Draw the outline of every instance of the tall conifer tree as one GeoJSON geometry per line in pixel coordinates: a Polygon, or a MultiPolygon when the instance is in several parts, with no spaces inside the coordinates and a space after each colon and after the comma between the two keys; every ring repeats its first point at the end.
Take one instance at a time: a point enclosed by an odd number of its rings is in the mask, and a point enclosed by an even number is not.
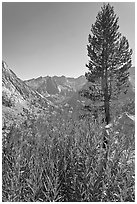
{"type": "Polygon", "coordinates": [[[132,51],[129,47],[128,40],[124,36],[122,37],[120,32],[118,31],[119,27],[118,22],[118,18],[114,12],[114,8],[109,4],[105,4],[101,7],[101,11],[97,15],[95,24],[91,28],[91,34],[89,34],[88,40],[89,44],[87,46],[89,61],[86,66],[89,70],[85,75],[88,81],[92,82],[92,86],[89,87],[89,91],[84,93],[84,96],[89,98],[94,101],[99,101],[99,100],[103,101],[104,110],[105,114],[105,120],[106,124],[109,124],[111,120],[110,111],[110,103],[113,97],[118,97],[121,91],[126,91],[128,85],[129,69],[131,66],[131,59],[132,51]]]}

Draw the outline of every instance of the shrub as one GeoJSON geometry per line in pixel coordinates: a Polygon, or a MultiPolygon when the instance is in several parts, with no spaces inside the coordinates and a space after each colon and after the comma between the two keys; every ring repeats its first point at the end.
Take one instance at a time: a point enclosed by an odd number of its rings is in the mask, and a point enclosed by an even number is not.
{"type": "Polygon", "coordinates": [[[126,202],[135,200],[134,183],[134,145],[134,133],[132,130],[130,135],[125,132],[123,126],[123,131],[117,132],[116,131],[115,123],[110,133],[108,154],[106,159],[106,153],[102,147],[102,124],[92,122],[87,116],[84,120],[74,121],[69,117],[66,122],[61,115],[58,114],[52,118],[53,117],[40,117],[36,120],[33,120],[33,124],[27,127],[28,122],[23,124],[18,128],[13,126],[10,132],[3,141],[3,156],[2,175],[3,183],[2,191],[3,201],[15,202],[34,202],[38,201],[45,202],[69,202],[97,202],[101,201],[106,202],[115,202],[119,201],[126,202]]]}

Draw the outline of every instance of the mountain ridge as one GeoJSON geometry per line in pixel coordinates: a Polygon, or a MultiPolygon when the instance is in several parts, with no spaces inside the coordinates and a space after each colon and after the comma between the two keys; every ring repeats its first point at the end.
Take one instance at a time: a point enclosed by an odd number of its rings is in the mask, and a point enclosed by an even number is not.
{"type": "MultiPolygon", "coordinates": [[[[25,82],[17,77],[15,73],[11,70],[5,62],[2,62],[2,108],[3,120],[7,123],[12,121],[13,123],[21,118],[21,121],[24,120],[24,117],[32,114],[36,118],[39,114],[48,113],[51,115],[56,112],[60,111],[64,114],[69,114],[73,117],[77,119],[83,112],[83,108],[90,105],[92,109],[92,102],[87,99],[80,96],[79,91],[86,86],[88,87],[88,83],[84,76],[81,76],[77,78],[67,78],[64,76],[59,77],[57,76],[52,77],[48,76],[44,77],[39,77],[35,79],[31,79],[25,82]]],[[[124,95],[121,101],[116,101],[116,102],[122,104],[118,107],[123,107],[123,104],[128,103],[125,99],[129,100],[134,99],[134,87],[131,85],[134,84],[134,70],[133,68],[131,77],[129,81],[132,82],[129,87],[128,94],[124,95]]],[[[126,110],[129,105],[129,109],[134,109],[134,103],[126,106],[126,110]]],[[[115,105],[115,100],[113,104],[115,105]]]]}
{"type": "Polygon", "coordinates": [[[24,82],[34,90],[38,91],[41,94],[45,97],[49,97],[49,99],[53,100],[54,97],[54,103],[59,102],[59,103],[63,101],[67,98],[72,96],[74,92],[76,92],[81,89],[83,85],[87,82],[86,78],[84,76],[80,76],[77,78],[68,77],[68,78],[62,75],[63,76],[52,76],[54,77],[47,76],[43,77],[39,77],[35,79],[33,78],[34,79],[25,80],[24,82]]]}
{"type": "MultiPolygon", "coordinates": [[[[59,104],[63,102],[63,103],[67,101],[73,101],[74,98],[78,98],[76,99],[79,100],[78,94],[77,93],[82,89],[86,87],[87,88],[88,87],[90,82],[87,81],[84,75],[82,75],[76,78],[70,77],[65,77],[64,75],[60,76],[52,76],[54,77],[48,76],[42,77],[42,76],[23,81],[24,80],[19,79],[14,72],[10,69],[9,69],[7,64],[3,61],[2,64],[3,73],[2,77],[3,81],[3,88],[4,90],[9,82],[10,84],[11,82],[11,87],[7,87],[10,90],[13,85],[15,89],[15,90],[20,92],[21,95],[19,95],[18,99],[15,97],[17,101],[20,98],[25,99],[28,97],[33,95],[34,97],[36,96],[40,99],[45,100],[54,104],[59,104]],[[4,81],[6,81],[5,85],[4,86],[4,81]]],[[[130,68],[130,75],[129,79],[130,83],[130,91],[128,93],[132,92],[131,89],[134,91],[135,82],[135,76],[134,78],[135,71],[135,67],[130,68]]],[[[4,94],[7,91],[3,91],[4,94]]],[[[133,94],[131,93],[131,95],[135,95],[133,94]]],[[[130,94],[129,94],[129,98],[130,96],[130,94]]]]}

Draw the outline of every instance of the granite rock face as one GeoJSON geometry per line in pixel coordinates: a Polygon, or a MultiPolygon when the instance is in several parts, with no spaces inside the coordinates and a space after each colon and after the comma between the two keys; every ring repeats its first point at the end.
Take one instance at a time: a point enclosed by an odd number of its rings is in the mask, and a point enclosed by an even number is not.
{"type": "Polygon", "coordinates": [[[80,90],[87,81],[85,77],[83,76],[81,76],[77,78],[72,78],[63,76],[57,77],[59,76],[55,76],[51,77],[48,76],[44,77],[39,77],[35,79],[32,79],[24,81],[24,82],[34,90],[35,90],[39,93],[45,97],[50,97],[48,98],[55,102],[61,102],[68,98],[71,98],[73,94],[80,90]]]}
{"type": "Polygon", "coordinates": [[[2,117],[3,127],[5,123],[9,128],[9,123],[11,124],[15,123],[17,124],[25,120],[28,115],[28,113],[30,114],[33,112],[37,112],[38,110],[42,110],[42,108],[49,108],[50,104],[50,102],[45,98],[35,91],[33,90],[20,79],[19,79],[13,71],[9,68],[7,64],[3,61],[2,64],[2,117]]]}
{"type": "MultiPolygon", "coordinates": [[[[20,79],[19,79],[13,71],[9,68],[5,62],[2,62],[2,89],[3,105],[9,104],[8,103],[8,102],[14,106],[18,105],[17,104],[17,103],[22,104],[28,103],[33,100],[39,101],[44,99],[43,98],[43,97],[38,94],[40,93],[38,93],[31,88],[20,79]]],[[[45,98],[45,103],[47,102],[45,98]]]]}

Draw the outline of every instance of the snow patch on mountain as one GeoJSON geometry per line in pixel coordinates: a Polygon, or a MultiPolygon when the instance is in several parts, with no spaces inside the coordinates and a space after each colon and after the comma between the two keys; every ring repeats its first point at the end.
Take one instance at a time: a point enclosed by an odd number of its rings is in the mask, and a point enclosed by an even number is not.
{"type": "Polygon", "coordinates": [[[62,90],[60,85],[59,84],[58,86],[59,94],[62,90]]]}

